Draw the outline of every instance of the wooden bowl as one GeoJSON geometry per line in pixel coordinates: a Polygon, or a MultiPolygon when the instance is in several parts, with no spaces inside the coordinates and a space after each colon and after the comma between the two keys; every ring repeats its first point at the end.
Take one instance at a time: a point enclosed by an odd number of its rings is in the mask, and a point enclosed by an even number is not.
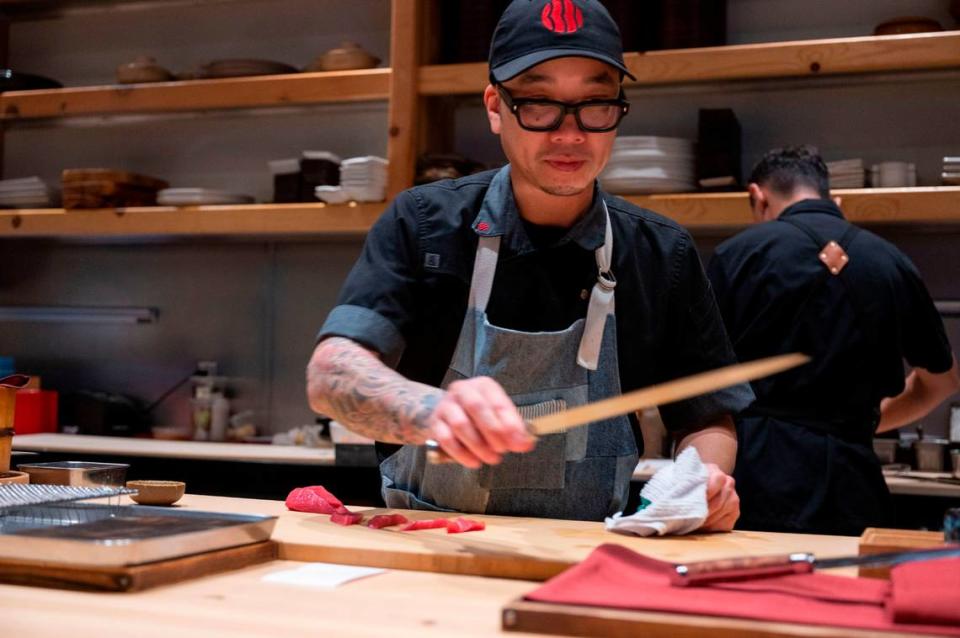
{"type": "Polygon", "coordinates": [[[137,490],[137,494],[130,495],[131,499],[142,505],[159,505],[163,506],[172,505],[182,498],[185,492],[185,483],[178,481],[140,480],[126,481],[126,488],[137,490]]]}
{"type": "Polygon", "coordinates": [[[7,471],[5,472],[0,472],[0,485],[7,484],[29,484],[29,475],[23,472],[13,471],[7,471]]]}
{"type": "Polygon", "coordinates": [[[931,18],[916,16],[903,16],[889,20],[877,25],[874,30],[874,35],[891,35],[915,33],[934,32],[942,31],[943,28],[938,21],[931,18]]]}

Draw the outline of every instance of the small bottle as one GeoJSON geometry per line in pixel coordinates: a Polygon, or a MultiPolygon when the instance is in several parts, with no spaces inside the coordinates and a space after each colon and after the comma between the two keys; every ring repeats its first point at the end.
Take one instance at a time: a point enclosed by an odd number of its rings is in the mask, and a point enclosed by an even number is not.
{"type": "Polygon", "coordinates": [[[198,385],[195,389],[195,395],[192,401],[193,439],[199,441],[205,441],[209,440],[211,427],[213,399],[211,386],[207,385],[198,385]]]}
{"type": "Polygon", "coordinates": [[[949,438],[951,442],[960,442],[960,403],[953,403],[950,407],[949,438]]]}
{"type": "Polygon", "coordinates": [[[209,440],[214,441],[225,441],[229,421],[230,401],[221,393],[214,393],[212,401],[209,436],[209,440]]]}

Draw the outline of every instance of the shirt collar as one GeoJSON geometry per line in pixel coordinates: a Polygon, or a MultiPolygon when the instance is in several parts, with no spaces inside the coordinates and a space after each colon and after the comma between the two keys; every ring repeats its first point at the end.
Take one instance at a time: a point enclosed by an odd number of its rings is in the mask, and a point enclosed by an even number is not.
{"type": "Polygon", "coordinates": [[[832,200],[824,199],[805,199],[791,205],[781,212],[780,216],[781,218],[804,213],[820,213],[827,214],[844,219],[842,211],[832,200]]]}
{"type": "MultiPolygon", "coordinates": [[[[492,180],[485,196],[479,212],[472,225],[474,232],[482,236],[501,236],[503,245],[511,254],[521,255],[535,250],[521,222],[519,212],[514,199],[510,177],[510,168],[509,164],[497,173],[492,180]]],[[[571,241],[588,250],[595,250],[604,244],[606,219],[600,188],[595,183],[593,201],[588,209],[555,245],[562,245],[571,241]]]]}

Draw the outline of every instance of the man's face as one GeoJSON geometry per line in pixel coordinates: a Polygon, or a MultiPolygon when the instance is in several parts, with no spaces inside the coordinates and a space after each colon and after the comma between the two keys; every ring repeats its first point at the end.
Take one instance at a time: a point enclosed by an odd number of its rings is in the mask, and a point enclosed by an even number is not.
{"type": "MultiPolygon", "coordinates": [[[[502,146],[511,165],[515,187],[531,187],[553,196],[574,196],[592,188],[594,180],[606,165],[617,131],[601,133],[581,131],[573,114],[568,112],[559,128],[553,131],[539,132],[524,130],[493,87],[488,87],[484,97],[492,131],[500,136],[502,146]]],[[[611,66],[590,58],[571,57],[551,60],[534,67],[503,85],[513,99],[538,98],[574,103],[592,99],[616,99],[620,90],[619,73],[611,66]]]]}

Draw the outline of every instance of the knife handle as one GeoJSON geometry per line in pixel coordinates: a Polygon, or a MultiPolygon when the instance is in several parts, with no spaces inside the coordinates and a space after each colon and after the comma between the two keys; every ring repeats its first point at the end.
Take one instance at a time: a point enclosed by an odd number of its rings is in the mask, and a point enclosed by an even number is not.
{"type": "Polygon", "coordinates": [[[815,559],[812,553],[794,553],[786,555],[743,557],[695,562],[676,565],[671,573],[671,584],[677,586],[694,586],[726,581],[732,581],[784,575],[796,573],[807,573],[813,571],[815,559]]]}
{"type": "MultiPolygon", "coordinates": [[[[443,464],[453,463],[457,462],[443,450],[438,442],[432,439],[428,439],[423,443],[426,450],[426,459],[429,464],[443,464]]],[[[536,437],[537,435],[531,423],[521,409],[521,415],[525,418],[524,423],[528,432],[531,436],[536,437]]]]}
{"type": "Polygon", "coordinates": [[[440,446],[438,442],[431,439],[425,441],[424,446],[426,450],[426,459],[429,464],[440,464],[455,463],[454,459],[447,454],[440,446]]]}

